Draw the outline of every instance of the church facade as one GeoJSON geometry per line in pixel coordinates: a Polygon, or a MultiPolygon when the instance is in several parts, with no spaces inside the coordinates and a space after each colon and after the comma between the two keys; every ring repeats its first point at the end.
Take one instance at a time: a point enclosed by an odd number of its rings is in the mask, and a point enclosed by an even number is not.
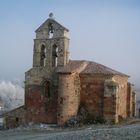
{"type": "Polygon", "coordinates": [[[114,122],[116,123],[123,119],[134,116],[135,114],[135,94],[132,89],[132,85],[128,81],[129,76],[107,67],[98,63],[92,61],[80,60],[69,60],[69,41],[68,34],[69,30],[56,21],[50,13],[50,17],[36,30],[36,38],[34,39],[33,60],[33,67],[25,73],[25,104],[22,108],[23,115],[17,115],[13,115],[9,113],[6,117],[9,122],[7,125],[13,122],[10,121],[11,118],[17,120],[18,124],[26,123],[45,123],[63,125],[70,119],[77,116],[80,108],[84,107],[86,111],[94,116],[101,118],[108,122],[114,122]],[[17,119],[16,117],[20,116],[22,117],[17,119]]]}

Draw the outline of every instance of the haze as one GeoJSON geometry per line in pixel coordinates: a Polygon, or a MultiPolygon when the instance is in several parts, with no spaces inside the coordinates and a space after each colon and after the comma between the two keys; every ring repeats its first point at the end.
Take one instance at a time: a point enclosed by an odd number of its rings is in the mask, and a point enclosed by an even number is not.
{"type": "Polygon", "coordinates": [[[33,40],[35,37],[35,30],[47,19],[50,12],[54,12],[55,19],[70,30],[69,36],[70,40],[70,59],[83,59],[95,61],[102,64],[126,74],[131,76],[130,80],[136,87],[136,89],[140,89],[140,63],[139,65],[140,57],[140,0],[22,0],[24,1],[16,0],[4,0],[0,2],[0,69],[0,80],[24,79],[24,72],[32,67],[33,44],[33,40]]]}

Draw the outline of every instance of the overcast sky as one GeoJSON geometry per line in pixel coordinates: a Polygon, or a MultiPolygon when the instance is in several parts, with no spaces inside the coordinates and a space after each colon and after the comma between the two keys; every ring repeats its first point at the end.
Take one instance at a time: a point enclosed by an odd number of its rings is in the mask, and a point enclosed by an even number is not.
{"type": "Polygon", "coordinates": [[[103,64],[114,69],[127,74],[131,76],[130,81],[136,85],[136,89],[140,87],[140,0],[1,0],[0,3],[0,80],[11,80],[15,79],[24,78],[24,72],[31,68],[32,64],[33,48],[33,40],[35,37],[35,30],[47,19],[50,12],[54,12],[55,19],[70,30],[69,36],[70,40],[70,55],[71,59],[83,59],[95,61],[99,63],[103,64]]]}

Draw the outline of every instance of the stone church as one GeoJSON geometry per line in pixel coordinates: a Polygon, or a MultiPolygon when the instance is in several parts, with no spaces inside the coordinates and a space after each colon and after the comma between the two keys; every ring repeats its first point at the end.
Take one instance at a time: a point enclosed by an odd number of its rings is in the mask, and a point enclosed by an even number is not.
{"type": "Polygon", "coordinates": [[[9,112],[5,115],[6,121],[6,125],[8,128],[15,127],[22,124],[33,123],[40,123],[57,124],[61,126],[65,124],[69,119],[78,115],[79,107],[84,106],[89,113],[97,117],[102,118],[108,122],[114,122],[116,123],[123,119],[134,116],[135,114],[135,94],[132,89],[132,85],[128,81],[129,76],[100,64],[92,61],[82,60],[69,60],[69,41],[68,34],[69,30],[58,22],[53,18],[53,14],[51,13],[48,18],[36,31],[36,38],[34,39],[33,60],[33,64],[32,68],[25,73],[25,105],[9,112]]]}

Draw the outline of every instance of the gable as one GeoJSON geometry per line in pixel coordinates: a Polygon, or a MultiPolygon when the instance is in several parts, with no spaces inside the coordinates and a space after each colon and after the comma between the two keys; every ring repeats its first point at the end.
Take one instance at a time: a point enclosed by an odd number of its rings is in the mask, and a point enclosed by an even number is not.
{"type": "Polygon", "coordinates": [[[37,32],[41,31],[45,29],[48,29],[48,25],[51,23],[56,31],[57,29],[62,30],[70,31],[65,27],[63,26],[59,23],[53,19],[51,18],[48,19],[41,25],[39,27],[35,32],[37,32]]]}

